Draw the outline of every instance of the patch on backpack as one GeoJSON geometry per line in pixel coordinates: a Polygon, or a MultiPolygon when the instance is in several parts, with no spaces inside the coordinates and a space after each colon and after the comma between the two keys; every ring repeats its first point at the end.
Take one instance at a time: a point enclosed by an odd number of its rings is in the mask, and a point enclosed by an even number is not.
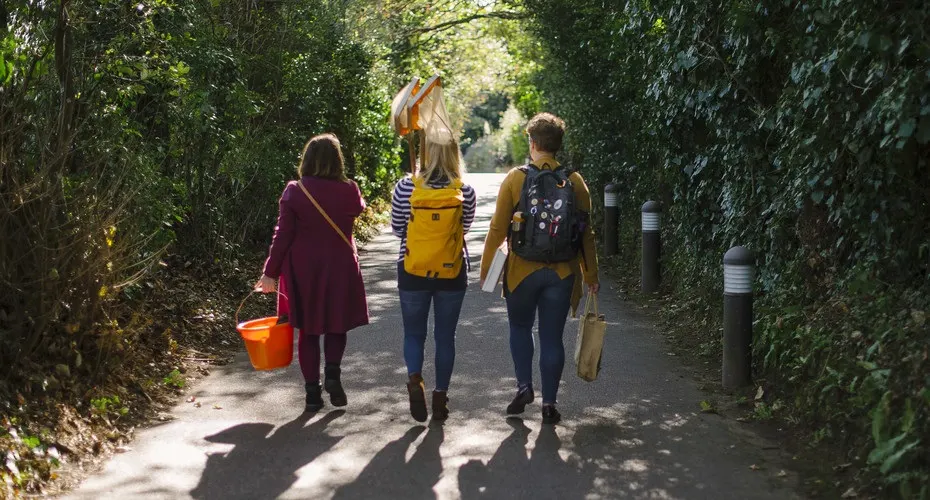
{"type": "Polygon", "coordinates": [[[433,213],[432,216],[432,220],[435,221],[439,221],[440,219],[440,214],[438,213],[433,213]]]}

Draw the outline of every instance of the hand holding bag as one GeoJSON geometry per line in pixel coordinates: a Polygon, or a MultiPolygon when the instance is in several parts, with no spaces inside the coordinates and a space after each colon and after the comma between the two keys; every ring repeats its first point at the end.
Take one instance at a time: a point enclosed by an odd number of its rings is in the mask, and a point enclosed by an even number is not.
{"type": "Polygon", "coordinates": [[[604,316],[599,314],[597,298],[597,294],[590,294],[586,300],[584,313],[579,322],[579,328],[576,341],[575,360],[577,367],[577,376],[589,382],[596,380],[599,373],[605,333],[607,324],[604,316]],[[591,310],[593,304],[593,313],[591,310]]]}

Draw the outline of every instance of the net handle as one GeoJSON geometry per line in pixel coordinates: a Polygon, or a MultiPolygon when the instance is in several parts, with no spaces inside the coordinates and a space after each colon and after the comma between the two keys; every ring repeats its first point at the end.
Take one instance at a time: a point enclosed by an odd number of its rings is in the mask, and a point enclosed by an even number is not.
{"type": "MultiPolygon", "coordinates": [[[[240,324],[239,319],[239,314],[248,299],[258,291],[253,289],[241,302],[236,311],[234,315],[235,324],[238,326],[240,324]]],[[[289,300],[287,296],[280,291],[280,289],[276,289],[276,293],[277,295],[285,298],[285,300],[289,300]]]]}

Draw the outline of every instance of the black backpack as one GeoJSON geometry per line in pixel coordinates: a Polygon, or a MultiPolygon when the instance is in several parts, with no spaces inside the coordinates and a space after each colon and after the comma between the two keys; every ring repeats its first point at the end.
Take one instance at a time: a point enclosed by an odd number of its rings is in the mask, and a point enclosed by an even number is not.
{"type": "Polygon", "coordinates": [[[520,168],[526,175],[514,216],[522,212],[523,223],[515,222],[511,225],[511,241],[512,251],[522,258],[530,261],[550,263],[571,261],[576,258],[581,246],[582,218],[578,212],[572,183],[569,178],[570,172],[562,167],[552,170],[542,170],[532,165],[520,168]]]}

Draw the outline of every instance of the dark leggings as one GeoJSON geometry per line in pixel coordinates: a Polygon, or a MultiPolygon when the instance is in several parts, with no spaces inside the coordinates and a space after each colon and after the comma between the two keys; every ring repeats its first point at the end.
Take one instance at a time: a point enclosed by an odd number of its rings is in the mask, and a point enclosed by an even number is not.
{"type": "MultiPolygon", "coordinates": [[[[299,336],[298,347],[299,363],[305,381],[309,383],[320,382],[320,362],[321,358],[320,345],[320,336],[301,334],[299,336]]],[[[347,344],[347,334],[327,334],[322,336],[323,340],[325,360],[327,364],[340,364],[347,344]]]]}

